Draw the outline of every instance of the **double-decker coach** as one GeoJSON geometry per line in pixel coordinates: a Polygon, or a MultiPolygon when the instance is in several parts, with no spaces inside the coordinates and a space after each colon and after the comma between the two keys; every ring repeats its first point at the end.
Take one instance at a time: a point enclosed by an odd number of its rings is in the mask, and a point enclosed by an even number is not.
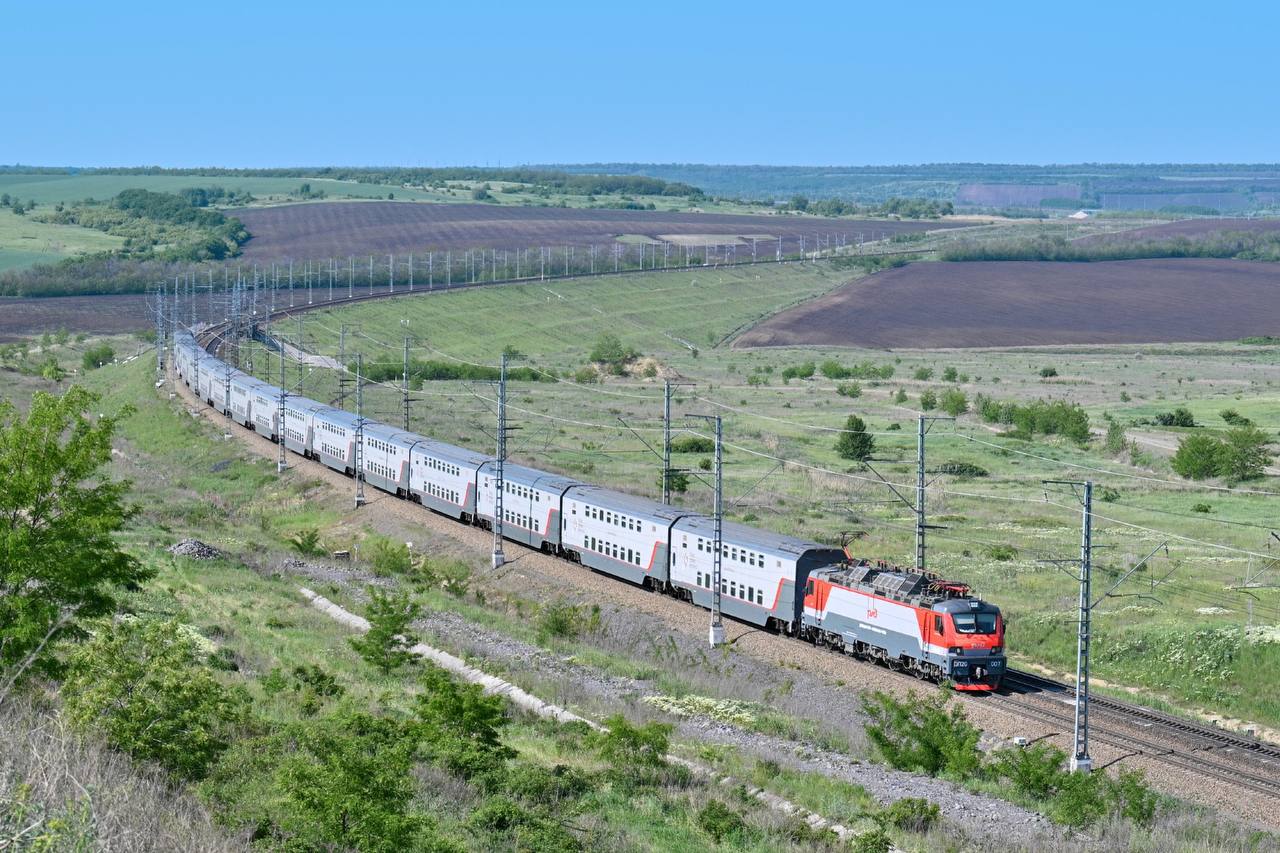
{"type": "Polygon", "coordinates": [[[580,485],[569,488],[562,501],[561,551],[570,558],[590,568],[657,590],[666,590],[669,577],[669,547],[672,524],[687,514],[686,510],[592,485],[580,485]]]}
{"type": "MultiPolygon", "coordinates": [[[[801,624],[801,598],[797,591],[803,589],[810,572],[845,559],[844,551],[817,543],[776,534],[732,522],[724,522],[722,526],[721,579],[721,609],[724,614],[759,626],[769,626],[788,634],[795,633],[801,624]]],[[[714,519],[697,515],[686,515],[673,525],[671,554],[671,583],[684,597],[705,608],[711,607],[714,564],[714,519]]]]}
{"type": "Polygon", "coordinates": [[[427,439],[411,448],[410,496],[428,509],[470,524],[476,519],[476,484],[478,468],[493,459],[483,454],[438,441],[427,439]]]}
{"type": "MultiPolygon", "coordinates": [[[[561,542],[560,520],[562,498],[569,489],[584,484],[574,479],[505,461],[503,468],[503,537],[554,554],[561,542]]],[[[477,517],[491,526],[494,520],[497,489],[496,460],[488,460],[477,470],[477,517]]]]}
{"type": "Polygon", "coordinates": [[[402,431],[378,422],[366,421],[362,433],[362,460],[366,481],[383,490],[403,497],[410,492],[410,458],[414,446],[426,440],[421,436],[402,431]]]}

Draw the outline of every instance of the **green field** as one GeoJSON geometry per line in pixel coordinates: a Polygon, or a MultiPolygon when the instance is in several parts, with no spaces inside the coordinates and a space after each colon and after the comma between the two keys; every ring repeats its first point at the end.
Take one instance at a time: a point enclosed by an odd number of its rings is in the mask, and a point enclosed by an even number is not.
{"type": "MultiPolygon", "coordinates": [[[[0,270],[19,268],[39,262],[48,262],[83,253],[113,250],[122,245],[123,239],[94,230],[73,226],[49,224],[35,221],[30,214],[21,217],[6,209],[0,208],[0,270]]],[[[34,213],[41,212],[38,207],[34,213]]]]}
{"type": "MultiPolygon", "coordinates": [[[[463,291],[375,303],[307,316],[302,333],[308,349],[336,353],[340,324],[351,324],[346,341],[348,360],[360,349],[367,363],[399,363],[404,335],[414,336],[413,358],[495,363],[502,347],[515,347],[528,362],[568,377],[581,368],[601,331],[613,331],[665,374],[696,382],[697,389],[680,389],[675,414],[720,413],[725,416],[727,504],[734,519],[828,542],[853,533],[856,554],[908,563],[913,553],[912,516],[876,478],[881,475],[909,495],[914,482],[915,430],[920,392],[955,390],[1013,401],[1062,398],[1082,404],[1099,430],[1104,412],[1125,421],[1186,405],[1206,427],[1223,428],[1218,412],[1233,407],[1272,433],[1280,427],[1280,349],[1237,344],[955,351],[733,350],[724,339],[762,315],[844,280],[824,265],[770,267],[636,276],[463,291]],[[782,380],[785,367],[828,359],[894,367],[892,379],[861,381],[857,398],[838,395],[836,381],[823,378],[782,380]],[[876,434],[875,474],[835,455],[833,432],[850,412],[860,414],[876,434]],[[1044,366],[1055,366],[1058,377],[1040,378],[1044,366]],[[941,379],[948,366],[957,370],[955,382],[941,379]],[[933,371],[928,380],[912,378],[921,368],[933,371]]],[[[952,462],[978,465],[988,476],[930,475],[931,520],[946,526],[930,537],[930,567],[964,581],[1007,610],[1014,657],[1065,672],[1074,664],[1074,581],[1045,560],[1078,556],[1079,507],[1068,489],[1040,485],[1042,480],[1095,478],[1099,584],[1167,541],[1169,547],[1100,608],[1095,625],[1098,676],[1142,689],[1150,698],[1280,724],[1280,706],[1264,675],[1280,661],[1280,569],[1267,569],[1274,498],[1181,481],[1169,468],[1166,452],[1147,444],[1110,456],[1096,439],[1086,448],[1058,438],[1006,439],[967,413],[956,426],[937,425],[928,439],[929,468],[952,462]],[[1247,595],[1235,588],[1262,571],[1247,595]]],[[[661,383],[659,378],[627,377],[584,385],[569,381],[512,383],[509,417],[521,427],[511,451],[518,460],[654,496],[661,462],[646,446],[660,440],[661,383]]],[[[485,382],[430,382],[415,395],[413,429],[489,452],[494,390],[485,382]]],[[[398,423],[399,391],[390,386],[366,390],[367,413],[398,423]]],[[[336,399],[335,378],[315,370],[302,378],[307,393],[318,399],[336,399]]],[[[1129,440],[1177,441],[1177,431],[1130,426],[1129,440]]],[[[682,502],[706,510],[710,492],[695,479],[682,502]]],[[[705,454],[679,454],[676,465],[694,470],[707,464],[705,454]]],[[[1268,476],[1241,489],[1280,492],[1268,476]]],[[[276,375],[257,354],[257,372],[276,375]]],[[[297,336],[291,322],[280,332],[297,336]]]]}

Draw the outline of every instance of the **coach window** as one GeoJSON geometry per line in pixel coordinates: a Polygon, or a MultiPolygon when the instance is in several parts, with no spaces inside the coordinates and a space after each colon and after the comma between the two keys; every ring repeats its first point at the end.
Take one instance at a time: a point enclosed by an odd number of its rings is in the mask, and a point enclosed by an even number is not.
{"type": "Polygon", "coordinates": [[[758,605],[763,605],[763,590],[757,590],[756,595],[756,599],[758,605]]]}

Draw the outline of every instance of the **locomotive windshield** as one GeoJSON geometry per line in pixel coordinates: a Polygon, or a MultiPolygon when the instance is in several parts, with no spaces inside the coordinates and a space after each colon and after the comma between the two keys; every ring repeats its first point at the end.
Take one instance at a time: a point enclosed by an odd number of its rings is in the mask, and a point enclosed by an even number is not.
{"type": "Polygon", "coordinates": [[[998,614],[982,612],[976,613],[967,613],[961,612],[952,614],[953,623],[957,632],[963,634],[978,634],[989,635],[996,634],[998,614]]]}

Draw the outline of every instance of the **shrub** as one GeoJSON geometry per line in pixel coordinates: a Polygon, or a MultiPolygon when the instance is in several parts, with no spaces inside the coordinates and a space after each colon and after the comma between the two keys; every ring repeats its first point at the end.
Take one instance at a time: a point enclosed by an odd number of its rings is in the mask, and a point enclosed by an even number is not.
{"type": "Polygon", "coordinates": [[[697,814],[697,823],[699,827],[718,843],[740,836],[745,828],[745,823],[742,817],[728,806],[718,800],[713,799],[707,802],[697,814]]]}
{"type": "Polygon", "coordinates": [[[1105,773],[1063,773],[1056,793],[1049,804],[1048,813],[1051,818],[1064,825],[1074,827],[1088,826],[1108,814],[1108,808],[1105,773]]]}
{"type": "Polygon", "coordinates": [[[852,846],[853,853],[889,853],[893,848],[892,840],[883,828],[877,827],[857,836],[854,840],[852,846]]]}
{"type": "Polygon", "coordinates": [[[1219,460],[1222,450],[1222,442],[1212,436],[1201,434],[1195,434],[1182,437],[1177,451],[1171,459],[1171,468],[1181,476],[1190,479],[1205,479],[1216,475],[1219,468],[1219,460]]]}
{"type": "Polygon", "coordinates": [[[115,357],[115,353],[113,349],[110,345],[103,343],[86,349],[82,356],[82,365],[86,371],[98,368],[112,362],[115,357]]]}
{"type": "Polygon", "coordinates": [[[933,375],[933,369],[926,367],[919,367],[914,371],[913,376],[914,379],[920,381],[927,381],[931,379],[933,375]]]}
{"type": "Polygon", "coordinates": [[[637,726],[632,724],[620,714],[615,714],[605,720],[606,731],[597,738],[597,747],[600,755],[617,769],[629,773],[638,768],[665,766],[672,725],[664,723],[651,722],[637,726]]]}
{"type": "Polygon", "coordinates": [[[968,402],[965,394],[958,389],[949,389],[942,395],[941,402],[941,408],[950,415],[954,417],[965,413],[968,409],[968,402]]]}
{"type": "Polygon", "coordinates": [[[581,368],[573,374],[573,378],[576,383],[583,384],[590,384],[598,381],[599,375],[596,369],[592,366],[588,365],[581,368]]]}
{"type": "Polygon", "coordinates": [[[633,348],[624,346],[617,335],[606,331],[598,337],[589,355],[589,359],[593,362],[603,363],[613,368],[620,368],[639,357],[640,353],[633,348]]]}
{"type": "Polygon", "coordinates": [[[1124,426],[1116,419],[1106,414],[1105,418],[1107,425],[1106,435],[1104,445],[1107,452],[1114,455],[1121,453],[1129,446],[1124,426]]]}
{"type": "Polygon", "coordinates": [[[1018,554],[1017,548],[1013,546],[1005,544],[994,544],[986,547],[984,550],[987,556],[995,561],[1007,562],[1017,558],[1018,554]]]}
{"type": "Polygon", "coordinates": [[[861,397],[862,389],[859,383],[855,382],[842,382],[837,385],[837,393],[842,396],[853,398],[861,397]]]}
{"type": "Polygon", "coordinates": [[[504,698],[497,695],[486,695],[479,684],[463,684],[452,678],[443,668],[426,662],[421,680],[422,692],[416,699],[416,734],[421,739],[423,753],[433,762],[469,779],[498,773],[516,753],[502,743],[501,734],[507,723],[504,698]]]}
{"type": "Polygon", "coordinates": [[[920,395],[920,407],[922,411],[931,411],[938,407],[938,399],[936,393],[931,390],[927,390],[920,395]]]}
{"type": "Polygon", "coordinates": [[[406,592],[386,593],[376,588],[370,588],[370,602],[365,614],[371,627],[364,635],[350,638],[348,642],[366,662],[376,667],[385,675],[415,661],[416,657],[409,649],[419,640],[410,630],[409,626],[420,613],[420,606],[410,600],[406,592]]]}
{"type": "Polygon", "coordinates": [[[940,818],[940,809],[938,805],[922,798],[907,797],[896,801],[889,806],[883,814],[884,819],[890,824],[899,829],[919,833],[927,832],[940,818]]]}
{"type": "Polygon", "coordinates": [[[304,556],[321,556],[325,554],[325,550],[320,541],[320,532],[316,529],[310,528],[303,530],[288,540],[290,545],[300,554],[304,556]]]}
{"type": "Polygon", "coordinates": [[[950,382],[954,382],[958,381],[958,372],[956,368],[950,366],[944,369],[942,376],[943,381],[950,382]]]}
{"type": "Polygon", "coordinates": [[[1219,415],[1228,425],[1240,427],[1253,426],[1253,421],[1250,419],[1241,415],[1235,409],[1224,409],[1219,415]]]}
{"type": "Polygon", "coordinates": [[[540,641],[544,642],[550,638],[567,638],[579,636],[585,632],[597,629],[600,623],[600,610],[598,605],[593,605],[589,611],[579,605],[573,605],[561,600],[544,605],[538,621],[538,636],[540,641]]]}
{"type": "Polygon", "coordinates": [[[1039,375],[1042,378],[1050,378],[1058,376],[1058,372],[1055,367],[1049,366],[1040,368],[1039,375]]]}
{"type": "Polygon", "coordinates": [[[408,546],[404,543],[384,538],[378,538],[373,542],[371,563],[375,574],[384,577],[398,574],[403,575],[408,574],[412,568],[412,558],[408,546]]]}
{"type": "Polygon", "coordinates": [[[972,478],[985,477],[990,474],[987,470],[975,464],[967,462],[946,462],[934,469],[933,472],[943,474],[961,477],[972,478]]]}
{"type": "MultiPolygon", "coordinates": [[[[672,492],[682,494],[688,491],[690,483],[689,475],[685,472],[673,471],[668,473],[668,480],[670,488],[672,492]]],[[[657,486],[661,489],[663,485],[663,479],[662,474],[660,471],[657,478],[657,486]]]]}
{"type": "Polygon", "coordinates": [[[816,366],[814,362],[810,361],[797,365],[789,366],[783,369],[781,375],[785,381],[793,378],[808,379],[812,378],[816,371],[816,366]]]}
{"type": "Polygon", "coordinates": [[[947,707],[948,697],[940,691],[924,698],[910,692],[907,701],[900,701],[887,694],[878,691],[862,698],[862,707],[870,719],[866,729],[867,736],[888,764],[898,769],[922,772],[934,776],[944,774],[961,779],[969,778],[979,767],[978,741],[982,731],[969,723],[963,710],[957,705],[947,707]]]}
{"type": "Polygon", "coordinates": [[[1229,430],[1222,441],[1222,448],[1218,455],[1218,474],[1230,480],[1246,480],[1261,477],[1271,460],[1271,452],[1267,449],[1268,437],[1254,426],[1248,425],[1229,430]]]}
{"type": "Polygon", "coordinates": [[[1171,412],[1159,413],[1154,416],[1153,420],[1157,425],[1189,428],[1197,426],[1194,417],[1190,411],[1184,407],[1179,407],[1171,412]]]}
{"type": "Polygon", "coordinates": [[[908,398],[905,389],[899,388],[896,392],[893,398],[893,402],[900,405],[906,403],[908,398]]]}
{"type": "Polygon", "coordinates": [[[244,692],[224,687],[202,662],[206,652],[197,634],[176,621],[130,620],[106,627],[72,654],[62,696],[69,718],[77,724],[99,730],[113,746],[140,759],[156,761],[177,778],[195,779],[203,776],[232,741],[234,731],[245,718],[248,705],[244,692]]]}
{"type": "Polygon", "coordinates": [[[1202,513],[1207,514],[1212,511],[1210,503],[1194,503],[1190,510],[1195,513],[1202,513]]]}
{"type": "Polygon", "coordinates": [[[695,435],[683,435],[672,440],[671,445],[672,452],[681,453],[713,453],[715,445],[713,438],[695,435]]]}
{"type": "Polygon", "coordinates": [[[996,776],[1007,780],[1019,794],[1039,800],[1045,800],[1058,789],[1067,773],[1064,769],[1066,753],[1051,745],[1042,743],[1029,746],[998,750],[991,758],[990,769],[996,776]]]}
{"type": "Polygon", "coordinates": [[[1154,820],[1160,801],[1159,795],[1147,786],[1144,773],[1140,770],[1121,770],[1115,780],[1109,783],[1108,797],[1111,801],[1113,811],[1143,827],[1150,827],[1154,820]]]}
{"type": "Polygon", "coordinates": [[[858,461],[864,461],[869,458],[874,450],[875,444],[874,437],[867,434],[865,422],[856,415],[850,415],[847,419],[843,431],[835,441],[835,450],[841,458],[858,461]]]}

